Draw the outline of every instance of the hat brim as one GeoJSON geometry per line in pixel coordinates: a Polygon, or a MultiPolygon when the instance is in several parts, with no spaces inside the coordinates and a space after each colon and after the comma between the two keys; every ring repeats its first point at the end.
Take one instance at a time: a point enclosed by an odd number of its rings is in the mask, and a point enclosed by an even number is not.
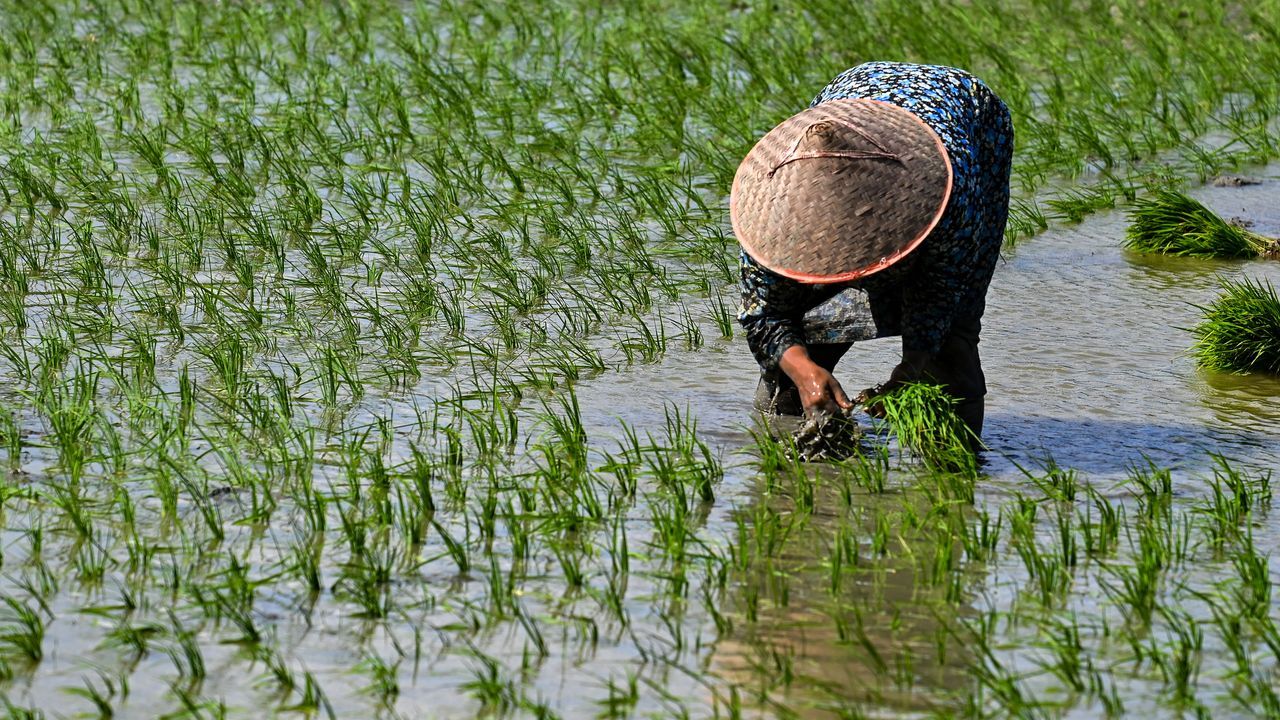
{"type": "Polygon", "coordinates": [[[783,121],[756,144],[738,168],[730,195],[730,218],[739,244],[759,263],[777,274],[810,284],[843,283],[863,278],[891,266],[914,251],[937,226],[947,207],[953,185],[952,163],[939,135],[919,117],[891,103],[868,99],[846,99],[821,103],[783,121]],[[838,132],[825,134],[820,142],[835,142],[843,152],[808,152],[800,162],[791,162],[816,125],[836,122],[838,132]]]}

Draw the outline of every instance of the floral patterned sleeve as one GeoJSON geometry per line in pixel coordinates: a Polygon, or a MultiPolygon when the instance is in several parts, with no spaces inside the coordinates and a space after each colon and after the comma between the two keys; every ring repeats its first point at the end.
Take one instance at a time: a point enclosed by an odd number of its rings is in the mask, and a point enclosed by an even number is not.
{"type": "Polygon", "coordinates": [[[742,252],[740,258],[742,281],[742,303],[737,318],[745,331],[748,345],[760,366],[766,370],[776,369],[784,351],[794,345],[805,345],[800,321],[805,313],[824,296],[832,293],[773,273],[760,265],[746,253],[742,252]]]}

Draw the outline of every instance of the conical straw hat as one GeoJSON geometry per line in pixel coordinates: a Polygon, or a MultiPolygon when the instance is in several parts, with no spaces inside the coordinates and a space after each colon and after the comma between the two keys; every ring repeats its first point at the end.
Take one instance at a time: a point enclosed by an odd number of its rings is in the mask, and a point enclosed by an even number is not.
{"type": "Polygon", "coordinates": [[[952,170],[945,148],[937,134],[918,117],[895,105],[866,98],[823,102],[783,121],[756,144],[737,169],[730,197],[731,222],[738,241],[757,262],[776,273],[808,283],[834,283],[855,280],[890,266],[917,247],[937,224],[947,204],[952,186],[952,170]]]}

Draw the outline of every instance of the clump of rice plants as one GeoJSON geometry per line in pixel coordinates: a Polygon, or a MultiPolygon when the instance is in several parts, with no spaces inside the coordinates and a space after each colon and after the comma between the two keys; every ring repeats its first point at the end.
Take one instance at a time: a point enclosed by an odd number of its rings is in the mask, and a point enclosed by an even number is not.
{"type": "Polygon", "coordinates": [[[1265,255],[1275,257],[1280,246],[1276,240],[1258,234],[1225,220],[1193,198],[1178,191],[1166,188],[1157,190],[1153,195],[1135,200],[1130,213],[1130,224],[1126,234],[1125,248],[1144,253],[1156,253],[1176,256],[1227,259],[1250,259],[1265,255]]]}
{"type": "Polygon", "coordinates": [[[839,409],[833,413],[825,413],[807,419],[795,433],[794,438],[795,451],[798,459],[807,462],[844,459],[852,456],[858,451],[861,429],[849,410],[839,409]]]}
{"type": "Polygon", "coordinates": [[[974,460],[973,450],[980,443],[955,412],[956,400],[939,385],[923,383],[910,383],[870,401],[873,405],[878,405],[902,447],[914,453],[932,467],[951,469],[972,468],[974,460]]]}
{"type": "Polygon", "coordinates": [[[1199,366],[1211,370],[1240,373],[1259,371],[1280,375],[1280,298],[1271,284],[1266,281],[1246,278],[1238,281],[1222,280],[1224,294],[1208,307],[1202,308],[1206,318],[1191,330],[1197,338],[1193,350],[1199,366]]]}

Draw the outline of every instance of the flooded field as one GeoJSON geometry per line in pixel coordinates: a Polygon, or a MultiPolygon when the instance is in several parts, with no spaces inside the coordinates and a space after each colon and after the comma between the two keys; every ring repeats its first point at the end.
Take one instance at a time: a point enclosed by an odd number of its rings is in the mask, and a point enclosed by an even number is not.
{"type": "MultiPolygon", "coordinates": [[[[1271,591],[1279,526],[1270,514],[1280,378],[1197,371],[1188,332],[1225,277],[1280,280],[1279,263],[1162,259],[1123,251],[1126,203],[1156,187],[1182,185],[1218,212],[1280,236],[1280,132],[1280,10],[1263,4],[837,2],[225,3],[104,1],[0,4],[0,703],[9,717],[1091,717],[1122,712],[1215,717],[1279,715],[1280,619],[1271,591]],[[873,57],[954,64],[976,71],[1011,105],[1018,137],[1009,241],[990,294],[982,347],[990,388],[984,462],[976,473],[940,469],[905,452],[876,424],[861,455],[839,463],[799,464],[755,425],[750,406],[757,371],[735,326],[736,252],[724,204],[734,167],[753,141],[847,66],[873,57]],[[1202,182],[1223,172],[1252,172],[1262,183],[1220,188],[1202,182]]],[[[836,374],[853,391],[885,379],[897,349],[888,339],[854,349],[836,374]]]]}
{"type": "MultiPolygon", "coordinates": [[[[1221,458],[1238,471],[1262,479],[1280,467],[1280,377],[1199,372],[1189,354],[1190,328],[1219,291],[1219,277],[1248,276],[1280,284],[1280,265],[1270,261],[1224,262],[1142,256],[1120,250],[1126,215],[1117,210],[1053,230],[1008,253],[992,284],[982,346],[989,387],[984,464],[975,488],[977,521],[1004,516],[1006,533],[1020,503],[1044,502],[1046,467],[1074,471],[1079,516],[1068,529],[1093,522],[1085,496],[1129,514],[1119,542],[1137,555],[1143,552],[1134,522],[1144,511],[1138,474],[1156,469],[1169,469],[1171,522],[1184,524],[1186,554],[1156,605],[1179,615],[1146,639],[1155,648],[1193,619],[1211,636],[1214,609],[1197,594],[1229,585],[1238,570],[1228,555],[1215,556],[1199,520],[1221,458]]],[[[1080,566],[1063,585],[1060,601],[1043,606],[1031,599],[1040,581],[1010,542],[979,562],[956,549],[959,589],[940,587],[909,558],[933,560],[939,546],[905,534],[892,537],[903,545],[853,572],[850,591],[833,599],[828,552],[849,532],[860,539],[863,553],[883,518],[928,517],[930,492],[909,480],[891,496],[861,495],[851,510],[839,495],[840,473],[810,468],[820,486],[814,510],[779,555],[778,564],[792,577],[787,608],[752,628],[754,644],[737,637],[716,643],[714,668],[726,680],[768,686],[778,675],[767,654],[782,653],[796,667],[798,694],[835,717],[857,699],[869,715],[923,712],[960,708],[972,689],[972,656],[960,645],[947,657],[934,645],[947,624],[983,616],[992,623],[993,659],[1025,673],[1025,698],[1047,700],[1050,715],[1079,703],[1069,683],[1052,671],[1057,633],[1071,631],[1099,642],[1125,621],[1124,605],[1108,606],[1108,562],[1089,561],[1080,539],[1080,566]],[[862,643],[871,641],[883,656],[913,654],[906,689],[893,685],[862,643]],[[864,638],[850,637],[832,618],[833,606],[871,614],[864,638]],[[894,622],[906,627],[886,634],[894,622]]],[[[661,422],[667,401],[697,408],[705,439],[730,456],[755,449],[750,400],[757,368],[742,342],[727,342],[695,354],[681,353],[654,367],[580,387],[584,417],[605,428],[618,418],[640,426],[661,422]]],[[[1262,184],[1237,188],[1201,187],[1192,193],[1224,216],[1251,220],[1258,232],[1280,237],[1280,165],[1255,172],[1262,184]]],[[[1168,712],[1166,680],[1127,644],[1088,658],[1114,677],[1124,709],[1168,712]]],[[[1215,717],[1253,714],[1233,697],[1236,668],[1228,646],[1210,641],[1195,662],[1204,705],[1215,717]]],[[[899,358],[895,338],[856,345],[835,373],[847,389],[878,383],[899,358]]],[[[754,464],[728,470],[722,493],[738,485],[737,507],[707,521],[711,534],[718,522],[733,528],[743,510],[772,500],[754,464]]],[[[1046,546],[1062,542],[1052,502],[1043,508],[1033,535],[1046,546]]],[[[1250,528],[1253,543],[1265,550],[1280,538],[1280,525],[1260,513],[1250,528]]],[[[1108,709],[1099,701],[1074,707],[1080,717],[1092,717],[1108,709]]],[[[1277,658],[1258,660],[1270,679],[1277,658]]],[[[1268,579],[1280,568],[1267,558],[1268,579]]]]}

